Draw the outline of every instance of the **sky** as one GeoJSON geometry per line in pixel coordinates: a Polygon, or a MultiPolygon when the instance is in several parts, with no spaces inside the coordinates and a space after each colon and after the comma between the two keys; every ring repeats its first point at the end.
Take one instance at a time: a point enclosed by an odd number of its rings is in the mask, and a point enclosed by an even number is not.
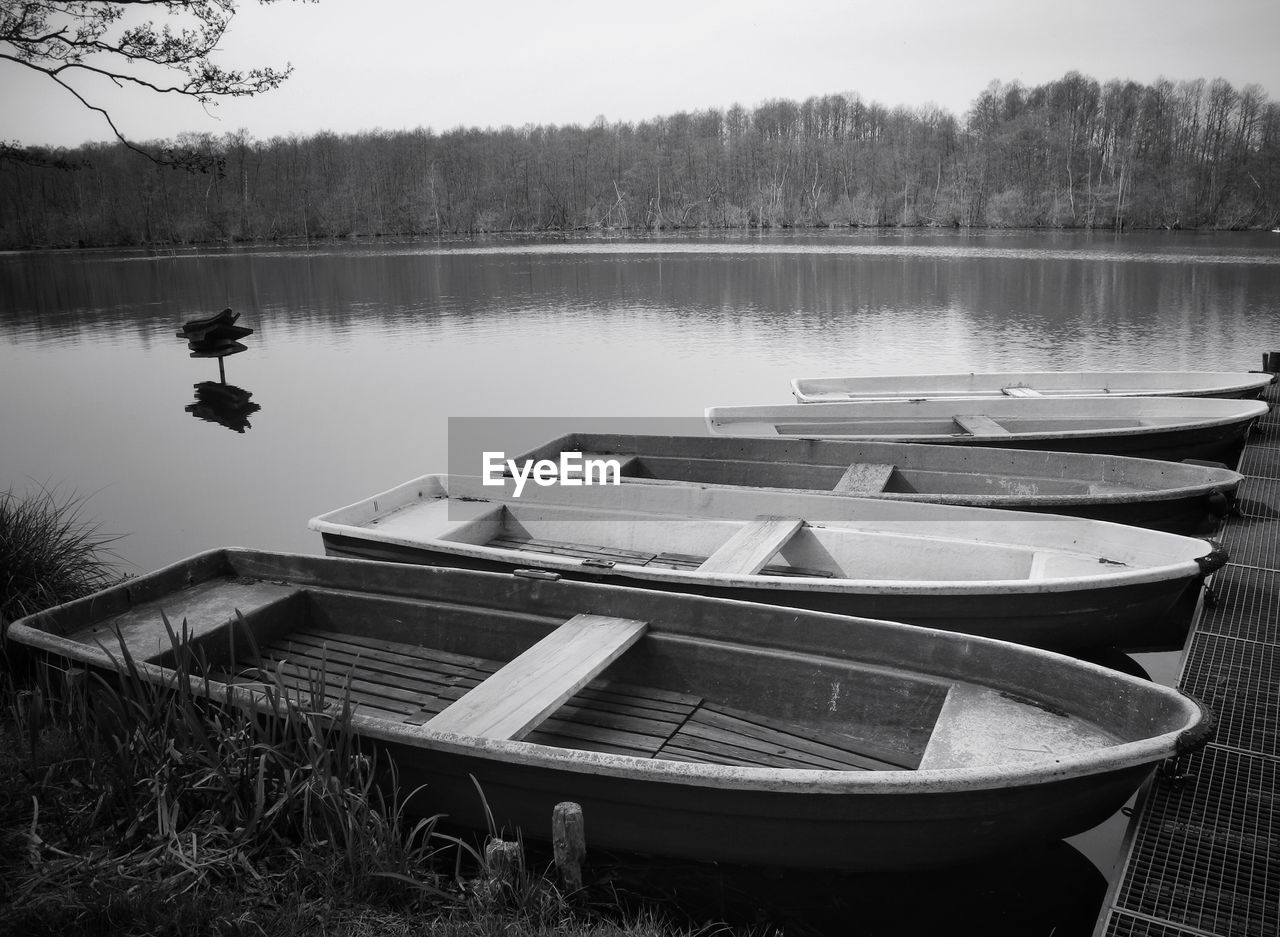
{"type": "MultiPolygon", "coordinates": [[[[961,118],[984,88],[995,80],[1035,86],[1074,71],[1097,80],[1228,79],[1237,89],[1256,82],[1272,101],[1280,100],[1280,0],[764,0],[465,0],[319,0],[315,3],[241,0],[217,60],[225,66],[292,65],[295,73],[278,90],[205,108],[192,100],[120,89],[102,82],[81,84],[82,93],[111,112],[122,132],[134,140],[171,140],[185,132],[224,134],[246,129],[253,138],[423,128],[488,127],[637,121],[682,112],[848,92],[891,108],[935,105],[961,118]]],[[[112,138],[109,126],[51,80],[0,59],[0,140],[62,147],[112,138]]]]}

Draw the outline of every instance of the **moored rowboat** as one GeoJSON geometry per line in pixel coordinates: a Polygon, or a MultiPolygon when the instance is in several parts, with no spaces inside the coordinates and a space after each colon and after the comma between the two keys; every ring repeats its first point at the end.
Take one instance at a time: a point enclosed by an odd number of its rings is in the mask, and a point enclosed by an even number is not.
{"type": "Polygon", "coordinates": [[[1211,723],[1199,705],[1171,688],[1039,650],[902,625],[658,592],[453,570],[229,550],[211,552],[11,625],[12,642],[49,658],[107,670],[131,660],[141,680],[178,680],[166,616],[209,661],[207,671],[188,678],[194,692],[272,712],[266,688],[309,709],[351,701],[350,727],[383,759],[393,759],[404,791],[424,785],[422,809],[483,830],[491,822],[534,839],[550,839],[553,807],[566,799],[581,804],[591,846],[737,863],[877,869],[946,865],[1057,840],[1095,826],[1121,806],[1156,765],[1207,742],[1211,723]]]}
{"type": "Polygon", "coordinates": [[[1253,422],[1268,411],[1266,402],[1199,398],[1115,397],[1020,398],[996,398],[907,401],[864,401],[766,406],[709,407],[704,414],[712,434],[743,436],[776,436],[855,439],[1040,449],[1122,455],[1173,460],[1193,458],[1233,464],[1253,422]]]}
{"type": "Polygon", "coordinates": [[[1149,371],[1043,371],[808,378],[796,378],[791,381],[792,392],[799,403],[830,402],[849,400],[932,399],[954,397],[1048,396],[1196,396],[1234,398],[1257,398],[1275,375],[1257,372],[1149,371]]]}
{"type": "Polygon", "coordinates": [[[856,496],[1064,514],[1132,524],[1177,533],[1202,533],[1213,527],[1229,508],[1242,476],[1223,467],[1080,453],[864,441],[801,439],[575,433],[555,439],[513,460],[519,465],[546,460],[560,465],[566,453],[582,453],[583,459],[616,458],[623,482],[642,484],[685,483],[819,491],[838,496],[856,496]]]}
{"type": "Polygon", "coordinates": [[[738,488],[685,485],[527,485],[518,496],[512,479],[428,475],[310,521],[330,555],[505,571],[533,566],[574,578],[605,578],[621,584],[706,594],[899,621],[995,637],[1047,648],[1142,647],[1165,642],[1170,610],[1226,559],[1210,541],[1093,520],[978,508],[738,488]]]}

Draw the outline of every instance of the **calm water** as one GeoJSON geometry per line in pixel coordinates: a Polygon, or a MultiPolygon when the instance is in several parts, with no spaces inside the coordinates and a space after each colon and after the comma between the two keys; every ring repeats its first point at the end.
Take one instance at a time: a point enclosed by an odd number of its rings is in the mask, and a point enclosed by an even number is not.
{"type": "MultiPolygon", "coordinates": [[[[210,547],[234,545],[320,553],[319,537],[306,529],[308,518],[424,473],[447,470],[449,417],[540,417],[512,425],[511,452],[542,442],[549,428],[606,427],[613,418],[698,418],[707,404],[789,402],[788,380],[803,375],[1021,369],[1257,369],[1264,350],[1280,350],[1280,235],[940,233],[854,233],[765,236],[533,241],[369,242],[305,247],[151,252],[0,253],[0,486],[48,485],[90,496],[86,511],[121,538],[117,550],[131,571],[145,571],[210,547]],[[225,360],[227,381],[251,393],[258,408],[237,431],[200,418],[193,384],[218,378],[217,362],[190,358],[175,328],[228,305],[253,329],[248,352],[225,360]]],[[[1110,870],[1123,820],[1077,843],[1093,861],[1084,874],[1110,870]]],[[[1177,661],[1153,660],[1153,676],[1170,680],[1177,661]]]]}

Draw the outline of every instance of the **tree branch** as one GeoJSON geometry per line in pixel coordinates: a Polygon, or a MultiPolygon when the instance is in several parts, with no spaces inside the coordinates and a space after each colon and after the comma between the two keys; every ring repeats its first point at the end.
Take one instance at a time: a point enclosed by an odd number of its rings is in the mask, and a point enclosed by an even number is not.
{"type": "Polygon", "coordinates": [[[282,70],[266,67],[243,70],[223,68],[212,61],[237,9],[234,0],[0,0],[0,61],[23,65],[50,79],[76,98],[85,108],[101,115],[117,140],[130,149],[160,163],[208,170],[211,164],[198,154],[183,154],[171,149],[152,154],[130,141],[114,121],[106,107],[93,102],[68,79],[76,72],[107,79],[119,87],[129,85],[159,94],[187,96],[206,106],[220,98],[253,96],[276,88],[292,74],[292,64],[282,70]],[[185,19],[177,26],[149,21],[128,27],[123,24],[129,8],[162,10],[166,16],[185,19]],[[149,68],[166,69],[183,77],[168,84],[139,70],[149,68]]]}

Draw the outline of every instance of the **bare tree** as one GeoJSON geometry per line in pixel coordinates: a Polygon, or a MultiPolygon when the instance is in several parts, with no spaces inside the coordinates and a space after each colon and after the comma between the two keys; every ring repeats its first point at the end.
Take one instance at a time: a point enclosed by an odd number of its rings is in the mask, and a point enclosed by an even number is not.
{"type": "MultiPolygon", "coordinates": [[[[198,154],[171,147],[152,154],[127,138],[107,110],[85,87],[94,78],[107,80],[117,87],[134,86],[159,94],[184,96],[209,106],[221,98],[252,96],[278,87],[292,72],[292,65],[241,70],[224,68],[212,60],[237,9],[234,0],[0,0],[0,60],[43,74],[93,112],[100,113],[116,138],[129,148],[163,164],[205,169],[209,163],[198,154]],[[161,13],[158,21],[148,17],[161,13]]],[[[13,142],[0,142],[0,157],[21,158],[25,150],[13,142]]]]}

